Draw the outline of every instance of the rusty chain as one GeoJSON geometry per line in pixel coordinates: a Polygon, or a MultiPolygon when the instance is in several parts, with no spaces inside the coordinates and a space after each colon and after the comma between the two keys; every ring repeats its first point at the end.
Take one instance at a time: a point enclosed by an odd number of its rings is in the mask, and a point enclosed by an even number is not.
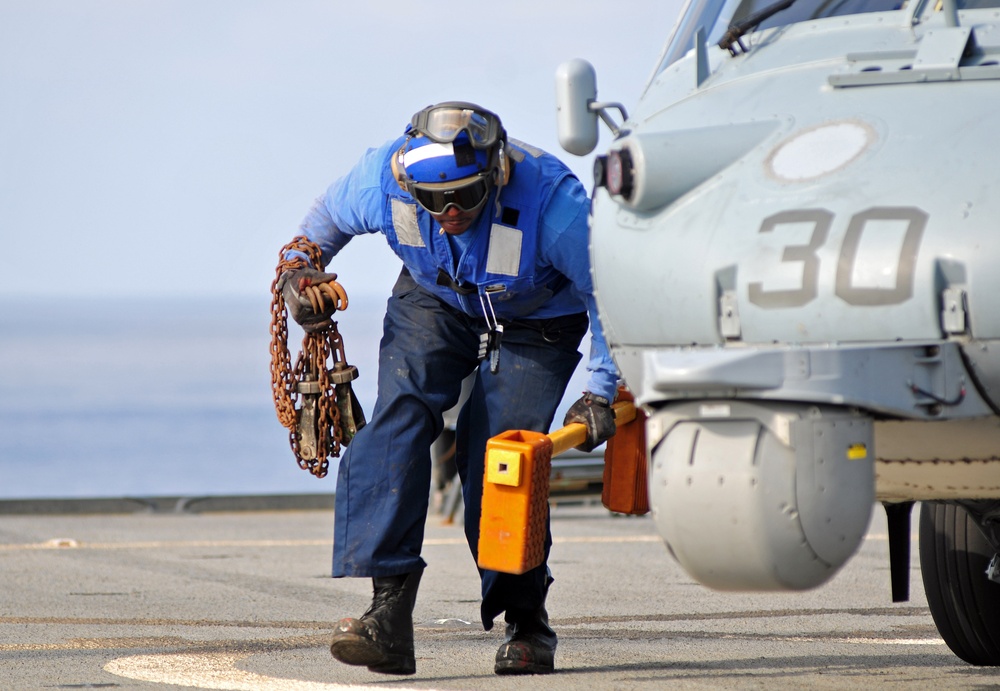
{"type": "MultiPolygon", "coordinates": [[[[309,266],[322,267],[320,248],[303,236],[298,236],[281,249],[275,277],[271,287],[272,294],[270,334],[272,392],[278,420],[289,432],[289,442],[299,466],[320,479],[327,474],[329,457],[339,457],[342,444],[346,444],[353,434],[353,427],[346,436],[337,395],[353,398],[349,387],[334,386],[331,371],[337,375],[351,368],[346,364],[343,341],[335,321],[320,331],[305,334],[300,352],[293,367],[287,344],[288,337],[286,305],[279,284],[280,276],[288,271],[309,266]],[[315,428],[315,444],[303,442],[303,436],[315,428]],[[284,257],[291,251],[300,252],[309,258],[308,262],[299,257],[288,259],[284,257]],[[304,403],[315,396],[316,412],[304,403]],[[315,414],[316,420],[302,419],[315,414]]],[[[332,300],[337,310],[346,309],[348,302],[346,293],[340,283],[332,282],[308,287],[303,291],[317,311],[322,308],[324,299],[332,300]]],[[[351,406],[351,401],[342,401],[343,405],[351,406]]]]}

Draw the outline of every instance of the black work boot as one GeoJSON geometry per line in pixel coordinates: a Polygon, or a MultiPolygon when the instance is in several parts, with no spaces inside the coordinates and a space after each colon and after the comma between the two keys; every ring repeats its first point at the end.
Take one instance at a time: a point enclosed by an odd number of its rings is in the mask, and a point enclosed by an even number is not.
{"type": "Polygon", "coordinates": [[[542,606],[533,611],[517,610],[509,610],[505,613],[506,629],[506,642],[500,646],[496,654],[495,673],[500,675],[517,674],[548,674],[554,672],[554,656],[558,637],[549,625],[546,609],[542,606]]]}
{"type": "Polygon", "coordinates": [[[342,619],[337,625],[330,648],[332,656],[345,664],[367,666],[371,672],[405,675],[414,674],[416,670],[414,650],[414,639],[412,615],[418,586],[423,569],[397,576],[373,578],[373,602],[360,619],[348,618],[342,619]]]}

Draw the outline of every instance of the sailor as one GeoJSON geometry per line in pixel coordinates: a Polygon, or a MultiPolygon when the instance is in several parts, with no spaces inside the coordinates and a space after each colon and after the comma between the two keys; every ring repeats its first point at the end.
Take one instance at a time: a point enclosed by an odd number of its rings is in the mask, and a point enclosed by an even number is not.
{"type": "MultiPolygon", "coordinates": [[[[456,422],[456,459],[465,502],[465,531],[474,559],[477,553],[486,441],[512,428],[546,432],[581,356],[577,349],[590,324],[591,334],[588,390],[570,409],[564,422],[582,422],[588,427],[587,451],[615,433],[611,404],[618,379],[597,319],[588,252],[588,200],[583,186],[557,158],[508,137],[496,114],[471,103],[445,102],[418,111],[401,136],[367,152],[348,174],[334,182],[309,211],[299,232],[321,248],[323,266],[289,271],[278,281],[293,318],[308,331],[329,325],[333,305],[318,314],[299,290],[332,277],[322,271],[355,235],[381,233],[404,264],[387,305],[380,351],[377,401],[370,421],[353,438],[340,461],[336,492],[333,577],[371,577],[374,591],[372,604],[360,618],[343,618],[336,627],[330,651],[337,660],[385,674],[415,674],[413,612],[418,585],[426,564],[420,555],[432,481],[431,445],[443,429],[442,414],[457,403],[466,375],[474,374],[473,389],[456,422]]],[[[481,570],[483,627],[490,630],[496,617],[504,613],[506,636],[495,657],[496,674],[552,673],[557,636],[550,626],[544,602],[552,577],[545,562],[521,576],[481,570]]],[[[547,561],[552,536],[547,532],[544,557],[547,561]]]]}

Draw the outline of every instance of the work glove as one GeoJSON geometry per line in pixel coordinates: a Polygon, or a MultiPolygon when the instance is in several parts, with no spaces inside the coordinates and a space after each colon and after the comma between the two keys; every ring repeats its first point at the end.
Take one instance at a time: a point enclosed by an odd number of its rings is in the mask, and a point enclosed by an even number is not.
{"type": "Polygon", "coordinates": [[[340,284],[336,282],[337,275],[320,271],[309,266],[284,272],[279,279],[278,285],[292,318],[308,333],[318,332],[330,326],[332,322],[331,317],[336,310],[347,308],[347,296],[340,284]]]}
{"type": "Polygon", "coordinates": [[[588,441],[576,447],[579,451],[590,452],[598,445],[615,434],[616,430],[615,416],[608,399],[585,391],[583,396],[567,410],[563,424],[582,423],[587,427],[588,441]]]}

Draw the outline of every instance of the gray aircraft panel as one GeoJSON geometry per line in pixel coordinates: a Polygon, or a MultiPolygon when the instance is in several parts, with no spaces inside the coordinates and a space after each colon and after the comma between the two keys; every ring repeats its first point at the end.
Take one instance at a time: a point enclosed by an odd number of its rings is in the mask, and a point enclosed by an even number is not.
{"type": "Polygon", "coordinates": [[[888,507],[893,598],[905,599],[902,551],[910,549],[904,517],[914,501],[936,501],[920,523],[923,581],[938,628],[953,652],[974,665],[1000,665],[1000,356],[1000,270],[1000,169],[991,160],[1000,145],[994,110],[1000,101],[1000,2],[848,2],[734,0],[689,3],[646,90],[619,126],[597,96],[596,77],[585,62],[566,62],[557,78],[560,138],[577,155],[597,145],[592,129],[600,115],[616,139],[597,160],[591,222],[593,273],[602,325],[626,384],[646,411],[651,510],[670,551],[693,577],[711,587],[733,590],[798,589],[820,585],[850,557],[872,496],[888,507]],[[825,547],[844,540],[834,558],[825,547]]]}

